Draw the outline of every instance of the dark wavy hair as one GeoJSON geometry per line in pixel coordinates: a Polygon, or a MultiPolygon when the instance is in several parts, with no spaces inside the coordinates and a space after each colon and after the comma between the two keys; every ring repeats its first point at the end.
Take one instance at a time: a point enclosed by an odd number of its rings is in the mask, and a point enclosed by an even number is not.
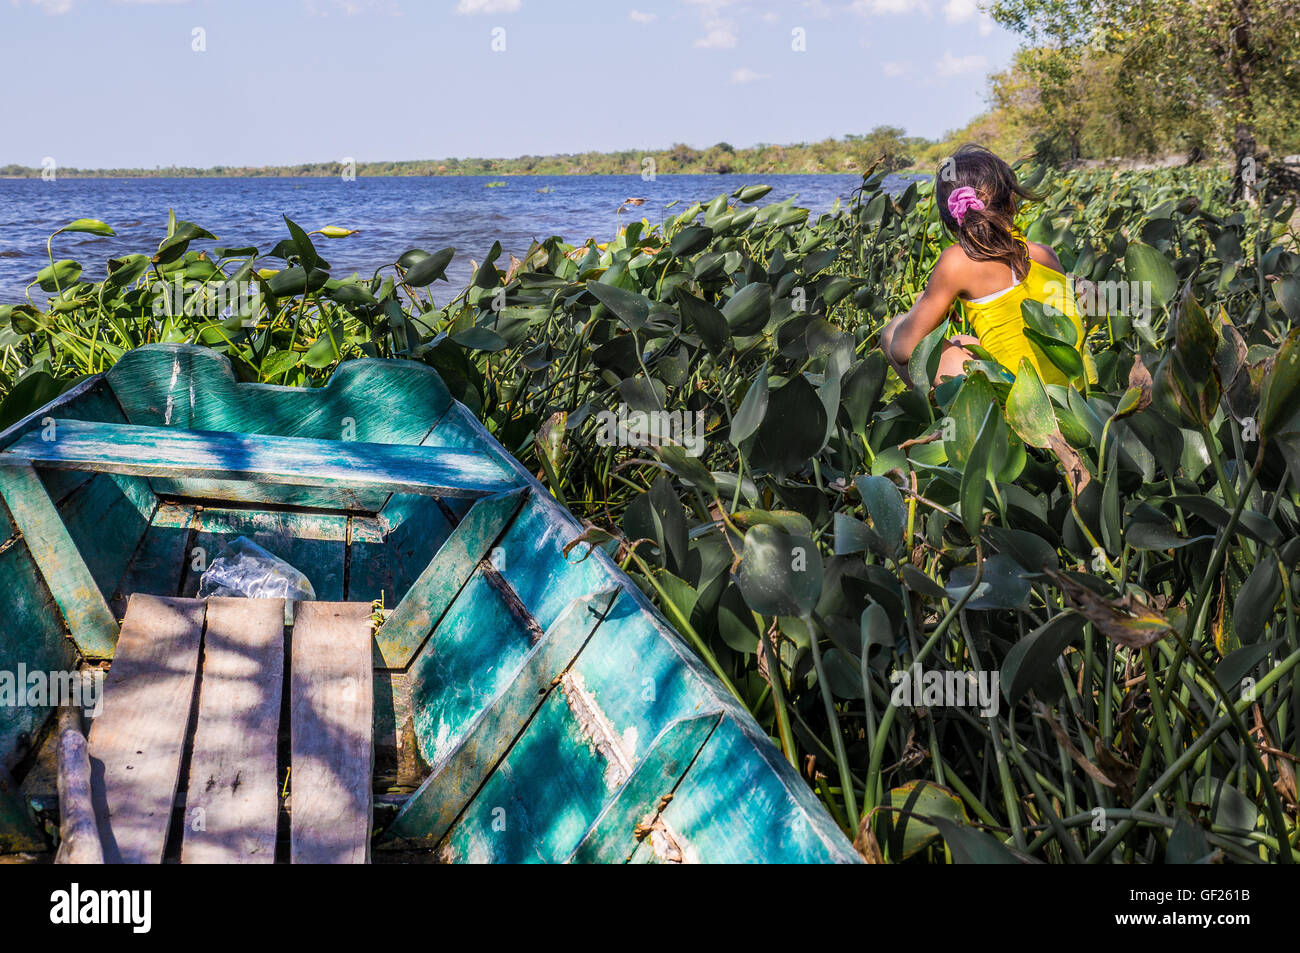
{"type": "Polygon", "coordinates": [[[976,144],[965,144],[941,163],[936,174],[936,198],[942,223],[953,234],[964,251],[973,260],[1002,262],[1011,269],[1018,282],[1028,274],[1029,258],[1025,241],[1014,233],[1014,218],[1021,202],[1037,201],[1039,197],[1019,184],[1015,174],[1008,164],[989,150],[976,144]],[[948,210],[948,197],[954,190],[964,186],[972,187],[986,208],[967,211],[960,226],[948,210]]]}

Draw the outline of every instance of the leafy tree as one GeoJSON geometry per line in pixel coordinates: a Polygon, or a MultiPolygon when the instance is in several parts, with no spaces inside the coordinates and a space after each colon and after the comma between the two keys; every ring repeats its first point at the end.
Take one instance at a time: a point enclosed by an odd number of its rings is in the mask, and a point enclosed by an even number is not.
{"type": "Polygon", "coordinates": [[[1300,95],[1300,0],[1192,0],[1176,3],[1153,0],[994,0],[989,10],[997,20],[1033,41],[1057,52],[1056,65],[1066,64],[1068,73],[1076,72],[1086,50],[1118,54],[1122,78],[1149,97],[1157,117],[1182,117],[1192,123],[1207,119],[1232,149],[1236,162],[1234,195],[1254,200],[1260,134],[1268,135],[1300,95]]]}

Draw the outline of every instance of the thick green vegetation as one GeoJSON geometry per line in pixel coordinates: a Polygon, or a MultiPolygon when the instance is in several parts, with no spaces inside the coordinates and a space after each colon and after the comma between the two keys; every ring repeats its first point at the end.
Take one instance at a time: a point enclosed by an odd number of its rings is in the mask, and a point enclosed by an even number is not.
{"type": "MultiPolygon", "coordinates": [[[[1067,268],[1102,284],[1088,338],[1100,381],[1084,390],[1042,385],[1029,367],[1004,369],[985,359],[934,391],[904,388],[875,346],[883,320],[911,305],[945,240],[926,182],[891,198],[872,174],[847,203],[814,220],[789,202],[765,205],[762,185],[679,209],[663,224],[633,223],[606,245],[542,241],[517,261],[491,248],[460,293],[433,291],[455,250],[412,250],[369,276],[333,277],[324,256],[342,229],[297,227],[271,251],[221,246],[197,224],[174,222],[156,252],[111,260],[105,282],[81,282],[81,264],[57,258],[58,234],[28,302],[0,308],[0,426],[147,341],[197,341],[226,353],[246,380],[322,384],[338,361],[367,355],[424,361],[586,524],[585,543],[606,547],[648,591],[690,645],[757,718],[869,859],[889,861],[1292,861],[1298,838],[1296,775],[1300,697],[1296,572],[1300,559],[1300,255],[1291,204],[1230,205],[1230,177],[1212,170],[1117,174],[1020,171],[1046,198],[1023,211],[1027,236],[1054,246],[1067,268]],[[637,421],[673,430],[677,442],[637,440],[637,421]],[[969,673],[986,680],[983,699],[953,697],[969,673]]],[[[1026,314],[1042,349],[1069,370],[1073,331],[1043,308],[1026,314]]],[[[913,355],[913,380],[927,380],[942,328],[913,355]]],[[[82,219],[67,230],[107,230],[106,224],[82,219]]]]}

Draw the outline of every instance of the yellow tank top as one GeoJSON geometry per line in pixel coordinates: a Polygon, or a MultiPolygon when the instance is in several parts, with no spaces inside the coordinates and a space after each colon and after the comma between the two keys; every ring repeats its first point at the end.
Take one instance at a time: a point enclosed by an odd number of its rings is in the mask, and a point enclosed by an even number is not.
{"type": "Polygon", "coordinates": [[[1024,335],[1025,324],[1021,310],[1021,302],[1032,299],[1050,305],[1067,316],[1078,333],[1077,346],[1080,351],[1088,383],[1096,383],[1098,374],[1084,341],[1085,332],[1065,275],[1031,258],[1027,275],[1023,280],[1002,292],[987,298],[961,302],[968,321],[981,346],[1009,371],[1016,374],[1022,358],[1029,359],[1044,383],[1062,385],[1071,383],[1039,347],[1024,335]]]}

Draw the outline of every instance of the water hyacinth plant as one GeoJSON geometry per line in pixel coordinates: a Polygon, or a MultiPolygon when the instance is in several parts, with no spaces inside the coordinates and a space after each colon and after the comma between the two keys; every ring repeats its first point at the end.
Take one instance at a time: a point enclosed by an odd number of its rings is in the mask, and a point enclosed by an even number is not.
{"type": "MultiPolygon", "coordinates": [[[[927,182],[890,196],[870,173],[849,201],[814,219],[792,200],[764,205],[764,185],[679,208],[662,224],[633,221],[607,244],[539,241],[519,260],[495,245],[475,265],[469,286],[434,297],[456,250],[411,250],[368,276],[333,277],[324,239],[346,239],[346,229],[287,226],[288,236],[271,250],[223,246],[198,224],[172,220],[156,251],[110,260],[104,281],[84,282],[80,263],[50,257],[24,302],[0,306],[0,427],[11,423],[142,343],[195,341],[225,353],[243,379],[297,385],[322,383],[339,361],[364,356],[422,360],[589,526],[580,545],[605,546],[651,595],[695,651],[767,729],[869,860],[881,862],[1292,862],[1299,838],[1296,776],[1300,696],[1295,574],[1300,558],[1300,257],[1291,201],[1242,208],[1229,203],[1230,177],[1213,169],[1062,173],[1034,167],[1020,174],[1046,198],[1022,211],[1026,236],[1053,246],[1068,270],[1097,284],[1086,308],[1096,384],[1044,385],[1029,365],[1002,369],[987,353],[937,389],[905,387],[876,347],[883,321],[910,306],[946,241],[927,182]]],[[[1068,378],[1081,371],[1073,327],[1050,307],[1026,311],[1031,337],[1068,378]]],[[[959,309],[912,356],[912,380],[931,380],[941,337],[963,325],[959,309]]],[[[63,230],[108,229],[84,219],[63,230]]]]}

